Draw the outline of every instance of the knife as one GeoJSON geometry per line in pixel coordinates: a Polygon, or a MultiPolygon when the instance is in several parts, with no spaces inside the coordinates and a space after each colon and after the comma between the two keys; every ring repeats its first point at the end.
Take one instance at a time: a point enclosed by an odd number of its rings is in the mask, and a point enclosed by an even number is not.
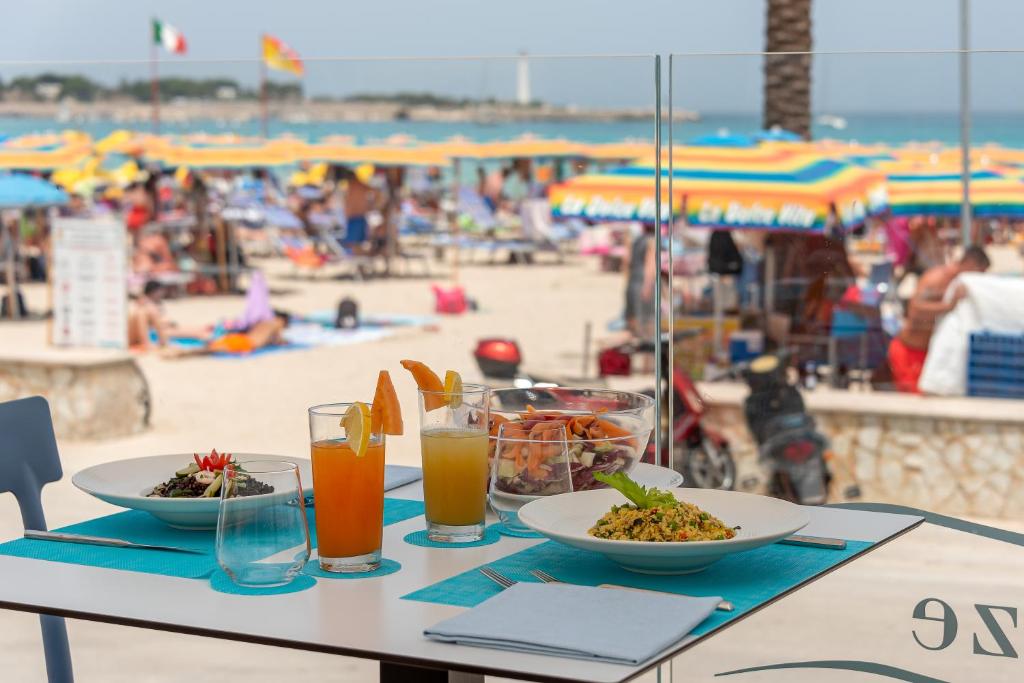
{"type": "Polygon", "coordinates": [[[136,543],[121,539],[100,537],[70,533],[35,530],[25,530],[24,537],[28,539],[54,541],[113,547],[168,551],[204,555],[204,551],[188,548],[136,543]]]}
{"type": "Polygon", "coordinates": [[[782,544],[840,550],[846,549],[847,545],[845,540],[836,538],[795,535],[790,535],[777,542],[782,544]]]}

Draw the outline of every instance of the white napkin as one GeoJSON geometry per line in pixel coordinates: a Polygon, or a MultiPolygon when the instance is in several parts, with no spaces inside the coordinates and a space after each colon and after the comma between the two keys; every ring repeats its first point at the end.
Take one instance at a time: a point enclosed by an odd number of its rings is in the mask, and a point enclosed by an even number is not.
{"type": "Polygon", "coordinates": [[[632,665],[639,665],[680,640],[712,613],[721,597],[687,597],[665,594],[562,584],[524,583],[520,582],[470,610],[425,629],[424,633],[428,638],[451,643],[632,665]]]}

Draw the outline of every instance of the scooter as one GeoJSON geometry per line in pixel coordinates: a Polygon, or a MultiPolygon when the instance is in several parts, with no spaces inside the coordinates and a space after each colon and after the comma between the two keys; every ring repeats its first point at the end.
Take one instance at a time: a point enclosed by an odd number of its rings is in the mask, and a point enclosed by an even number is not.
{"type": "Polygon", "coordinates": [[[744,403],[744,411],[748,427],[758,446],[760,462],[769,472],[768,491],[770,495],[797,503],[817,505],[826,502],[832,477],[826,458],[828,440],[818,431],[813,417],[807,413],[801,394],[788,377],[783,354],[762,356],[752,361],[742,373],[751,391],[744,403]]]}
{"type": "MultiPolygon", "coordinates": [[[[661,336],[662,354],[662,368],[659,374],[660,387],[642,392],[656,399],[660,392],[663,406],[667,406],[670,395],[672,402],[672,424],[668,425],[668,410],[664,411],[662,429],[662,452],[659,457],[652,439],[644,460],[653,463],[668,463],[671,451],[673,468],[684,476],[684,487],[732,490],[736,485],[736,467],[727,439],[721,434],[705,425],[703,419],[706,407],[691,377],[679,367],[673,367],[669,379],[668,364],[669,355],[672,351],[669,334],[661,336]]],[[[601,374],[628,374],[631,356],[638,353],[651,353],[654,349],[654,341],[635,341],[606,349],[598,356],[601,374]]],[[[697,330],[678,331],[670,337],[672,343],[702,333],[697,330]]]]}

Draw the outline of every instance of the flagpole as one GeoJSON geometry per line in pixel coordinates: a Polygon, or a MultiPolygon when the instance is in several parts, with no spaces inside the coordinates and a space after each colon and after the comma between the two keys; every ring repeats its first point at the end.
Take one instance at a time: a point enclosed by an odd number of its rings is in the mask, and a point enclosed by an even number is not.
{"type": "Polygon", "coordinates": [[[260,99],[262,130],[262,138],[268,139],[268,128],[267,73],[266,65],[263,53],[263,43],[266,35],[261,35],[259,49],[260,77],[260,99]]]}
{"type": "Polygon", "coordinates": [[[154,135],[159,133],[160,123],[159,100],[158,61],[158,53],[155,36],[155,26],[157,21],[155,18],[151,20],[150,43],[151,87],[152,125],[154,135]]]}

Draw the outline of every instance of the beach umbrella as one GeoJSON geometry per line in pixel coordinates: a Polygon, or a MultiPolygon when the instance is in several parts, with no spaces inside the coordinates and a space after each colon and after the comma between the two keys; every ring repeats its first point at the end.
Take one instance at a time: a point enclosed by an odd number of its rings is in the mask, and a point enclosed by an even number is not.
{"type": "MultiPolygon", "coordinates": [[[[890,205],[893,215],[921,215],[959,217],[962,203],[962,175],[958,168],[938,168],[929,166],[916,168],[890,168],[887,172],[890,205]]],[[[1024,184],[1019,177],[1011,177],[992,171],[976,171],[971,174],[970,185],[970,200],[973,216],[991,218],[1024,218],[1024,184]]]]}
{"type": "MultiPolygon", "coordinates": [[[[0,209],[8,209],[41,207],[65,204],[68,199],[67,194],[47,181],[25,174],[12,173],[0,175],[0,209]]],[[[9,317],[13,319],[18,317],[16,264],[15,262],[18,236],[16,228],[12,228],[6,237],[5,262],[5,274],[8,285],[8,307],[9,317]]]]}
{"type": "Polygon", "coordinates": [[[18,173],[0,174],[0,209],[40,207],[66,204],[68,197],[66,193],[54,185],[40,178],[25,174],[18,173]]]}
{"type": "MultiPolygon", "coordinates": [[[[668,197],[668,168],[662,167],[662,221],[680,215],[685,203],[688,225],[724,229],[754,229],[810,233],[823,232],[832,209],[847,229],[861,223],[868,215],[882,211],[887,203],[884,175],[875,170],[817,155],[779,151],[771,155],[759,154],[707,155],[692,146],[673,155],[672,198],[668,197]]],[[[600,220],[654,221],[655,169],[652,163],[640,163],[599,174],[585,174],[551,188],[550,197],[554,216],[600,220]]]]}
{"type": "Polygon", "coordinates": [[[576,158],[586,156],[589,146],[563,139],[549,139],[526,136],[517,139],[505,141],[477,142],[456,140],[426,145],[426,148],[441,153],[450,158],[469,159],[482,161],[489,160],[504,160],[524,158],[539,159],[576,158]]]}
{"type": "Polygon", "coordinates": [[[254,168],[283,166],[295,163],[296,141],[289,139],[283,139],[252,145],[185,145],[175,144],[157,145],[145,152],[146,159],[166,167],[186,167],[197,170],[238,170],[254,168]]]}
{"type": "Polygon", "coordinates": [[[799,135],[790,131],[777,126],[769,129],[756,132],[752,136],[755,141],[762,142],[768,141],[775,142],[803,142],[803,138],[799,135]]]}
{"type": "Polygon", "coordinates": [[[303,145],[298,152],[301,161],[351,166],[368,163],[383,167],[449,166],[449,157],[431,146],[406,146],[358,145],[343,142],[339,144],[321,143],[303,145]]]}
{"type": "Polygon", "coordinates": [[[18,146],[0,146],[0,170],[14,170],[47,172],[82,163],[90,156],[92,150],[90,142],[72,142],[52,148],[26,148],[18,146]]]}
{"type": "Polygon", "coordinates": [[[690,140],[686,143],[690,146],[726,147],[741,148],[756,147],[759,141],[752,136],[740,134],[731,134],[725,131],[720,131],[719,133],[701,136],[690,140]]]}

